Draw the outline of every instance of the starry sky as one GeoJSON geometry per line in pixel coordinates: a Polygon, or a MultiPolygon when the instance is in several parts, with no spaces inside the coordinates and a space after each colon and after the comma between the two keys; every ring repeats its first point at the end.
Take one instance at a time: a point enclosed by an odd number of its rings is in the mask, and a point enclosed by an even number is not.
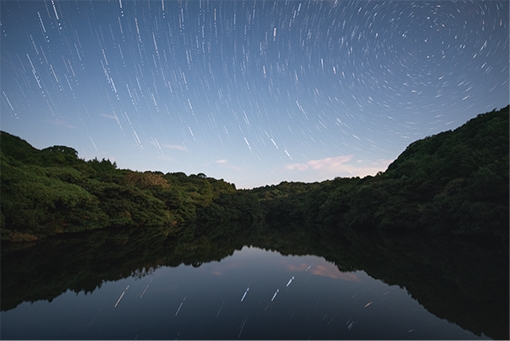
{"type": "Polygon", "coordinates": [[[22,138],[39,149],[62,144],[76,149],[82,159],[105,158],[116,162],[119,168],[193,174],[201,173],[236,184],[237,188],[250,188],[287,181],[313,182],[342,177],[373,175],[384,170],[411,142],[461,125],[478,114],[509,105],[509,3],[505,1],[259,1],[172,1],[162,0],[62,1],[58,0],[16,1],[1,1],[1,129],[22,138]]]}

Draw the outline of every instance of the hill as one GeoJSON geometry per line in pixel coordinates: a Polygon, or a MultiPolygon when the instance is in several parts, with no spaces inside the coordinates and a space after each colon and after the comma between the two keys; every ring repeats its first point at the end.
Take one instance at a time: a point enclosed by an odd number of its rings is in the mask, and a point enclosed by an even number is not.
{"type": "MultiPolygon", "coordinates": [[[[412,143],[387,169],[374,177],[338,178],[317,183],[282,182],[278,185],[268,186],[247,190],[236,190],[235,185],[200,174],[145,172],[118,169],[115,163],[104,159],[86,161],[78,158],[76,150],[63,146],[55,146],[39,150],[32,147],[26,141],[5,132],[0,133],[1,188],[2,192],[0,217],[1,237],[4,241],[26,241],[60,233],[74,232],[107,227],[153,226],[203,221],[257,220],[284,221],[299,220],[333,233],[346,229],[391,229],[469,235],[486,235],[508,241],[509,205],[509,106],[500,110],[479,115],[462,126],[412,143]]],[[[177,228],[186,235],[186,228],[177,228]]]]}
{"type": "Polygon", "coordinates": [[[268,220],[304,220],[311,224],[321,224],[331,232],[347,228],[395,229],[471,235],[490,235],[508,241],[509,205],[509,106],[500,110],[479,115],[453,131],[447,131],[412,143],[388,168],[384,173],[363,178],[342,178],[311,184],[282,182],[278,185],[261,187],[252,190],[262,203],[268,220]]]}
{"type": "Polygon", "coordinates": [[[176,225],[184,222],[207,221],[248,220],[261,219],[261,211],[256,200],[244,191],[237,191],[234,184],[208,177],[204,173],[187,175],[183,173],[141,172],[118,169],[115,163],[104,159],[86,161],[78,158],[76,150],[63,146],[53,146],[39,151],[20,138],[0,131],[1,200],[0,221],[2,241],[26,241],[60,233],[77,232],[99,228],[168,225],[176,225]]]}

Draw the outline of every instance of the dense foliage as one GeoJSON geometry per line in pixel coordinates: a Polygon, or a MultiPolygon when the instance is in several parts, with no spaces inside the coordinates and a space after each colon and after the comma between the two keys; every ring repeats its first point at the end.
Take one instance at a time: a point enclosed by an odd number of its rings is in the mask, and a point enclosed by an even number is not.
{"type": "Polygon", "coordinates": [[[449,131],[414,142],[389,166],[386,172],[362,178],[338,178],[317,183],[282,182],[278,185],[268,186],[247,190],[236,190],[235,185],[200,174],[189,176],[183,173],[139,172],[118,169],[115,163],[104,159],[86,161],[78,158],[76,150],[63,146],[54,146],[39,151],[23,140],[4,132],[0,133],[1,188],[2,194],[0,219],[2,240],[18,241],[36,239],[42,236],[107,227],[173,225],[184,222],[205,221],[257,220],[280,221],[299,220],[332,232],[356,228],[396,229],[474,235],[490,235],[508,241],[509,203],[509,119],[509,106],[500,110],[480,115],[453,131],[449,131]]]}
{"type": "Polygon", "coordinates": [[[25,241],[64,232],[73,232],[108,227],[119,227],[173,225],[184,222],[205,221],[250,220],[263,218],[261,208],[248,192],[236,190],[235,185],[200,174],[187,176],[183,173],[139,172],[118,169],[115,163],[105,159],[85,161],[78,158],[76,150],[62,146],[55,146],[38,151],[22,139],[1,131],[0,135],[1,189],[2,193],[0,222],[1,224],[2,240],[25,241]]]}
{"type": "Polygon", "coordinates": [[[449,131],[414,142],[389,166],[386,172],[363,178],[340,178],[312,184],[282,182],[278,185],[261,187],[253,190],[266,211],[266,218],[272,220],[295,219],[321,225],[331,231],[348,228],[398,229],[472,235],[490,235],[508,241],[509,204],[509,106],[500,110],[480,115],[453,131],[449,131]]]}

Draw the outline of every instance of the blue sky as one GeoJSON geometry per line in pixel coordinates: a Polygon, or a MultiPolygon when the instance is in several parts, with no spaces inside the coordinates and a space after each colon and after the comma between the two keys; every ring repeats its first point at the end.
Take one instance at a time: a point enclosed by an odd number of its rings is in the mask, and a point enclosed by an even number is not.
{"type": "Polygon", "coordinates": [[[75,148],[83,159],[105,158],[115,161],[120,168],[169,172],[201,173],[235,183],[238,188],[249,188],[287,181],[320,181],[336,177],[363,176],[382,171],[413,141],[443,131],[456,128],[477,115],[509,104],[509,5],[507,1],[429,1],[56,1],[8,1],[1,2],[1,129],[24,139],[37,148],[63,144],[75,148]]]}

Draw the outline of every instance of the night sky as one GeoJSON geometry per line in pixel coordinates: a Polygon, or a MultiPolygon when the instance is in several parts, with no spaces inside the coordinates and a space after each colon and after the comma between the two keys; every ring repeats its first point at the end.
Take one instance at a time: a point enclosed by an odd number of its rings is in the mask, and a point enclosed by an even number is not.
{"type": "Polygon", "coordinates": [[[363,176],[382,171],[413,141],[443,131],[456,128],[477,115],[509,104],[509,3],[505,1],[414,1],[81,1],[1,1],[1,129],[22,138],[38,149],[64,144],[77,150],[81,159],[105,158],[116,162],[119,168],[193,174],[201,173],[236,184],[237,188],[249,188],[287,181],[313,182],[338,177],[363,176]]]}

